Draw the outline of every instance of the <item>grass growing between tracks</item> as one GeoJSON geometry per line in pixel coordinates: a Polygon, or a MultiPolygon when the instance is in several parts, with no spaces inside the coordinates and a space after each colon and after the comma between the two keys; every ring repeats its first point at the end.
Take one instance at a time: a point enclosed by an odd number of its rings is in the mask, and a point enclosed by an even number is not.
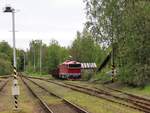
{"type": "Polygon", "coordinates": [[[44,113],[40,105],[39,104],[37,99],[35,99],[35,98],[27,88],[21,80],[19,80],[20,89],[19,104],[21,111],[20,109],[19,113],[44,113]]]}
{"type": "Polygon", "coordinates": [[[150,98],[150,84],[148,85],[143,88],[137,88],[129,87],[125,87],[121,88],[121,90],[133,93],[134,94],[140,95],[145,97],[150,98]]]}
{"type": "Polygon", "coordinates": [[[71,101],[76,104],[83,107],[85,109],[86,109],[92,113],[140,113],[140,112],[121,105],[115,104],[104,100],[96,97],[90,96],[89,95],[74,91],[67,88],[66,88],[50,83],[39,80],[34,80],[34,81],[39,83],[49,90],[54,92],[59,95],[62,96],[70,101],[71,101]]]}
{"type": "Polygon", "coordinates": [[[21,80],[20,82],[19,80],[20,89],[20,93],[21,93],[19,97],[21,110],[22,113],[32,113],[34,110],[34,105],[35,107],[33,100],[32,96],[33,95],[29,94],[28,90],[24,85],[21,80]]]}
{"type": "Polygon", "coordinates": [[[26,72],[23,74],[35,77],[40,77],[53,78],[50,74],[44,74],[46,73],[42,74],[36,72],[28,73],[30,72],[26,72]]]}
{"type": "MultiPolygon", "coordinates": [[[[29,81],[28,83],[31,87],[34,92],[40,97],[44,100],[46,100],[46,103],[51,104],[56,104],[61,103],[61,100],[55,97],[50,95],[50,94],[46,92],[42,89],[35,85],[29,81]]],[[[27,81],[28,81],[28,80],[27,79],[27,81]]]]}
{"type": "MultiPolygon", "coordinates": [[[[114,88],[127,92],[137,95],[148,98],[150,98],[150,84],[144,87],[145,88],[135,87],[130,87],[123,84],[113,83],[114,84],[110,84],[107,86],[114,88]]],[[[63,81],[67,83],[72,83],[80,85],[87,87],[91,87],[95,86],[95,87],[104,89],[103,85],[98,83],[93,83],[87,82],[83,81],[85,82],[81,81],[63,81]]],[[[105,84],[106,86],[108,85],[106,84],[105,84]]]]}

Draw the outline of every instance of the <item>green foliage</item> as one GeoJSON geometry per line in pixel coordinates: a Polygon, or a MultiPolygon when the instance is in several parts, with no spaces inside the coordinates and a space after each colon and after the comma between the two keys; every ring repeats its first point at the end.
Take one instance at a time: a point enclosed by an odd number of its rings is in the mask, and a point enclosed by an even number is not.
{"type": "MultiPolygon", "coordinates": [[[[13,50],[7,42],[3,41],[1,42],[0,43],[0,61],[1,59],[0,64],[0,75],[8,74],[13,73],[12,68],[13,70],[12,64],[13,66],[13,50]]],[[[20,50],[16,49],[17,57],[17,71],[23,71],[24,65],[24,53],[26,53],[22,50],[20,50]]]]}
{"type": "Polygon", "coordinates": [[[93,77],[95,73],[93,71],[89,70],[83,70],[81,75],[83,76],[81,76],[82,80],[89,80],[93,77]]]}
{"type": "Polygon", "coordinates": [[[20,71],[24,71],[24,55],[26,54],[25,51],[21,50],[17,50],[17,70],[20,71]]]}
{"type": "Polygon", "coordinates": [[[60,62],[60,57],[59,59],[60,54],[59,56],[60,52],[60,48],[58,44],[59,43],[54,40],[52,40],[48,48],[48,54],[49,58],[48,56],[49,60],[49,66],[50,70],[52,70],[56,68],[59,64],[60,62]]]}
{"type": "Polygon", "coordinates": [[[76,60],[82,62],[95,62],[99,64],[99,63],[101,60],[103,56],[102,53],[103,55],[102,51],[103,52],[101,47],[92,39],[92,35],[87,31],[86,30],[85,28],[83,32],[84,33],[81,33],[77,32],[77,38],[74,40],[70,49],[70,52],[74,60],[76,60]]]}
{"type": "Polygon", "coordinates": [[[0,58],[0,75],[6,75],[11,74],[12,70],[11,63],[10,62],[0,58]]]}
{"type": "Polygon", "coordinates": [[[137,86],[142,86],[146,84],[146,83],[150,81],[150,48],[150,40],[149,42],[150,30],[149,28],[150,24],[150,17],[149,13],[150,7],[150,2],[145,0],[100,0],[102,1],[96,0],[85,0],[87,12],[88,21],[86,24],[86,26],[93,35],[93,37],[96,41],[101,43],[101,44],[115,47],[115,61],[116,65],[120,67],[120,74],[119,79],[126,83],[137,86]]]}
{"type": "Polygon", "coordinates": [[[7,42],[3,41],[1,42],[0,43],[0,58],[4,58],[6,60],[10,60],[11,62],[12,56],[12,49],[7,42]]]}
{"type": "Polygon", "coordinates": [[[40,40],[34,40],[30,42],[30,48],[28,52],[27,51],[28,56],[27,69],[28,72],[33,73],[40,73],[40,49],[42,49],[42,74],[47,74],[49,73],[56,68],[57,68],[58,65],[62,62],[68,58],[69,54],[67,49],[63,47],[60,46],[56,40],[51,40],[50,44],[47,47],[47,45],[42,43],[42,46],[40,40]]]}
{"type": "Polygon", "coordinates": [[[11,74],[12,70],[11,64],[13,63],[11,63],[12,59],[12,49],[7,42],[3,41],[1,42],[0,43],[0,75],[2,75],[11,74]]]}
{"type": "Polygon", "coordinates": [[[127,78],[122,80],[132,85],[141,86],[143,86],[150,81],[150,59],[149,61],[150,55],[149,51],[150,49],[150,44],[148,36],[149,32],[147,24],[148,25],[150,25],[150,22],[147,21],[150,19],[150,16],[148,16],[148,12],[144,9],[149,6],[150,8],[150,4],[146,4],[146,2],[142,1],[131,1],[133,2],[128,2],[126,3],[127,5],[125,9],[126,13],[124,15],[123,24],[125,25],[126,29],[124,32],[127,34],[127,37],[124,37],[125,42],[124,43],[124,47],[120,48],[119,54],[122,57],[120,57],[123,61],[125,58],[128,62],[129,63],[123,62],[125,61],[121,62],[121,70],[125,69],[126,70],[124,73],[120,74],[121,76],[121,78],[123,78],[122,76],[127,76],[127,78]],[[120,51],[122,50],[124,50],[125,51],[120,51]]]}
{"type": "Polygon", "coordinates": [[[51,40],[50,45],[48,47],[48,71],[50,72],[55,69],[56,69],[58,65],[67,59],[69,55],[68,50],[65,48],[60,46],[56,40],[51,40]]]}

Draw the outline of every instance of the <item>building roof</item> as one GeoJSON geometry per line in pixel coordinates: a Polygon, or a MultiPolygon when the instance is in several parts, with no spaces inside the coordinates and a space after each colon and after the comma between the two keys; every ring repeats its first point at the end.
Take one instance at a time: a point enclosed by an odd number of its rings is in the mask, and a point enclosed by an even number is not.
{"type": "Polygon", "coordinates": [[[81,68],[84,69],[92,69],[97,68],[97,67],[96,63],[81,63],[81,68]]]}

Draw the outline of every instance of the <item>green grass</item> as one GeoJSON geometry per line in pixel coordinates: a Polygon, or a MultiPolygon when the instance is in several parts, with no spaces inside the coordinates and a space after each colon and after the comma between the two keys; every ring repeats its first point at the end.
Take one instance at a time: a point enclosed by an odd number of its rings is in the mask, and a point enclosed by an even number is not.
{"type": "Polygon", "coordinates": [[[53,75],[48,74],[44,74],[36,73],[30,73],[26,72],[25,75],[27,75],[35,77],[45,77],[51,79],[55,79],[51,76],[53,75]]]}
{"type": "MultiPolygon", "coordinates": [[[[116,86],[115,84],[115,87],[113,86],[115,83],[111,84],[109,84],[109,87],[115,88],[123,91],[131,93],[137,95],[142,96],[148,98],[150,98],[150,84],[144,87],[145,88],[135,87],[131,87],[124,84],[119,84],[116,86]]],[[[87,87],[90,87],[95,86],[99,88],[103,88],[103,85],[97,82],[91,82],[93,83],[87,82],[85,82],[81,81],[83,82],[79,81],[63,81],[69,83],[73,83],[87,87]]]]}
{"type": "Polygon", "coordinates": [[[51,104],[57,104],[61,103],[61,100],[57,98],[53,97],[55,96],[48,95],[44,95],[43,97],[42,95],[42,99],[46,101],[46,103],[51,104]]]}
{"type": "Polygon", "coordinates": [[[46,103],[51,104],[56,104],[61,103],[61,99],[59,99],[51,95],[40,88],[34,84],[30,82],[28,84],[30,85],[33,91],[37,94],[38,94],[38,96],[42,98],[46,103]]]}
{"type": "Polygon", "coordinates": [[[110,68],[106,68],[104,69],[100,72],[96,73],[92,78],[94,80],[98,81],[103,82],[111,80],[111,76],[110,76],[106,73],[111,70],[110,68]]]}
{"type": "Polygon", "coordinates": [[[25,86],[20,80],[19,82],[20,88],[20,92],[19,101],[20,105],[19,106],[21,107],[21,111],[18,113],[30,113],[34,111],[34,107],[37,105],[35,104],[37,100],[35,99],[34,101],[34,97],[33,99],[31,95],[33,94],[30,94],[28,90],[25,86]]]}
{"type": "Polygon", "coordinates": [[[115,104],[96,97],[92,97],[88,95],[86,95],[82,93],[75,92],[73,93],[69,92],[66,96],[65,94],[65,98],[66,98],[71,101],[83,107],[88,109],[90,112],[95,113],[118,113],[116,112],[123,113],[131,113],[129,112],[135,113],[139,113],[135,111],[120,105],[115,104]]]}
{"type": "Polygon", "coordinates": [[[127,86],[125,87],[120,88],[124,91],[131,92],[131,93],[143,96],[149,97],[150,99],[150,84],[148,85],[147,85],[143,88],[138,88],[128,87],[127,86]]]}

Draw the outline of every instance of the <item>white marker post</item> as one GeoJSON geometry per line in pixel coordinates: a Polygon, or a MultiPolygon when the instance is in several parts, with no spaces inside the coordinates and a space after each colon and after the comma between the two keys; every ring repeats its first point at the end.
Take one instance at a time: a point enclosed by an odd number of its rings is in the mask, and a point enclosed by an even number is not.
{"type": "Polygon", "coordinates": [[[13,81],[12,91],[12,95],[15,96],[19,96],[20,94],[18,82],[15,78],[13,81]]]}
{"type": "Polygon", "coordinates": [[[12,90],[12,94],[14,97],[15,110],[16,109],[18,109],[18,97],[20,94],[19,86],[18,83],[17,79],[14,79],[13,82],[12,90]]]}

